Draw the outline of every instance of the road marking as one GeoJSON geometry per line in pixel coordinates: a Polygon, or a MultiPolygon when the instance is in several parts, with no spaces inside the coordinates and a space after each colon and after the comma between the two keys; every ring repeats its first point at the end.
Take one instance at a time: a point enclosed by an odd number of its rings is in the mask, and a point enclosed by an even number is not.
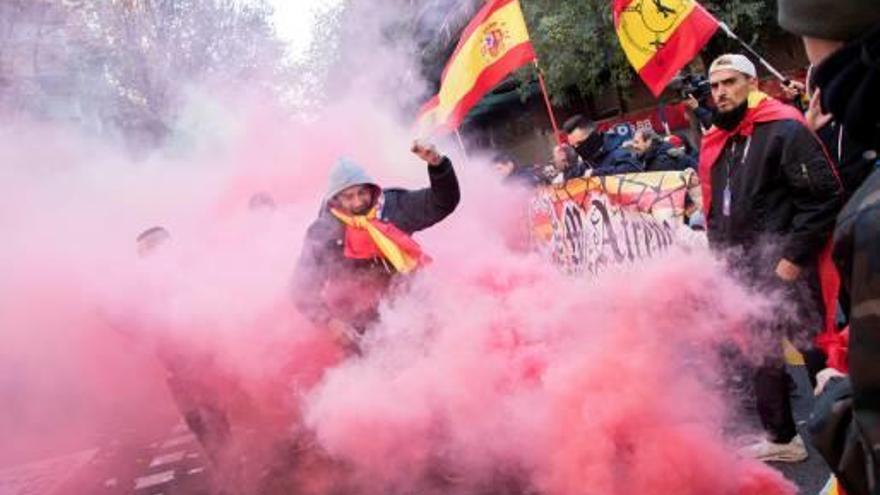
{"type": "Polygon", "coordinates": [[[177,462],[183,459],[187,451],[182,450],[174,452],[161,455],[156,457],[150,462],[149,467],[153,468],[154,467],[160,466],[171,463],[177,462]]]}
{"type": "Polygon", "coordinates": [[[135,480],[135,490],[139,490],[153,487],[173,481],[175,478],[175,474],[173,470],[169,470],[154,474],[137,478],[135,480]]]}

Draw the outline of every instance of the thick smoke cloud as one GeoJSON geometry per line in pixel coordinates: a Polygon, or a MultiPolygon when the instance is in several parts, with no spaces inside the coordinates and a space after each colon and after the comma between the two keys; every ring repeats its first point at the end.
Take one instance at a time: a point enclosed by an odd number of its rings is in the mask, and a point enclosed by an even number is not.
{"type": "MultiPolygon", "coordinates": [[[[0,402],[1,463],[21,461],[97,443],[117,428],[146,428],[175,415],[157,353],[170,344],[215,357],[204,373],[229,389],[232,422],[267,428],[277,435],[309,431],[313,449],[329,459],[302,477],[314,493],[326,493],[328,478],[354,492],[427,491],[471,493],[492,487],[527,485],[541,493],[682,493],[779,494],[795,492],[778,474],[756,463],[735,458],[723,434],[730,410],[718,388],[720,368],[712,349],[767,307],[726,276],[722,267],[706,251],[676,252],[663,259],[611,271],[595,279],[566,278],[535,255],[520,252],[525,194],[500,186],[481,159],[464,162],[447,142],[440,148],[453,156],[463,189],[463,203],[450,219],[417,237],[435,261],[382,304],[380,321],[368,333],[364,356],[344,359],[323,329],[313,327],[293,308],[288,287],[304,232],[317,213],[329,168],[342,155],[361,161],[384,186],[422,187],[428,182],[423,164],[408,152],[412,132],[387,105],[400,99],[381,84],[391,74],[412,74],[404,38],[386,50],[379,45],[343,43],[339,46],[369,63],[354,88],[306,120],[291,119],[275,101],[248,97],[241,87],[192,89],[165,145],[134,161],[118,146],[57,123],[7,122],[0,132],[0,274],[0,402]],[[172,239],[151,257],[138,257],[134,237],[152,225],[164,225],[172,239]],[[266,192],[279,205],[275,211],[247,209],[253,194],[266,192]]],[[[384,25],[374,18],[363,31],[384,25]]],[[[372,15],[390,19],[393,9],[372,15]]]]}

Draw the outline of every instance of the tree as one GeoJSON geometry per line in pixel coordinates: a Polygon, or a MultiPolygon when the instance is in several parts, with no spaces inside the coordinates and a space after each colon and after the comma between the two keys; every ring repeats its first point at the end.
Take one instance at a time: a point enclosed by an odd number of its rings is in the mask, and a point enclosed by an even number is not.
{"type": "Polygon", "coordinates": [[[400,109],[409,119],[421,103],[436,92],[442,70],[457,41],[460,32],[484,0],[343,0],[319,15],[315,27],[314,41],[307,58],[300,64],[303,72],[309,74],[312,87],[311,95],[319,95],[323,101],[336,100],[339,96],[356,92],[381,100],[385,107],[400,109]]]}
{"type": "MultiPolygon", "coordinates": [[[[620,48],[613,24],[610,0],[521,0],[533,43],[541,63],[549,91],[555,103],[565,103],[573,93],[588,97],[609,86],[625,89],[633,82],[635,74],[620,48]]],[[[758,43],[779,32],[772,14],[775,10],[775,2],[768,0],[708,0],[700,3],[735,30],[741,38],[758,43]]],[[[726,41],[713,41],[713,46],[720,48],[732,48],[726,41]]],[[[533,71],[529,70],[521,74],[522,79],[527,80],[533,78],[533,71]]]]}
{"type": "Polygon", "coordinates": [[[118,134],[139,146],[154,146],[163,139],[180,106],[184,88],[193,83],[240,84],[272,91],[277,90],[284,71],[284,47],[274,34],[270,21],[271,9],[263,0],[85,0],[0,0],[0,10],[5,24],[0,24],[0,62],[12,68],[0,89],[0,103],[7,103],[5,111],[39,117],[47,117],[46,106],[67,108],[63,116],[81,122],[103,134],[118,134]],[[33,52],[32,60],[21,56],[33,52]]]}
{"type": "MultiPolygon", "coordinates": [[[[462,31],[485,0],[386,0],[379,2],[364,0],[343,0],[319,18],[315,42],[308,58],[300,65],[302,73],[309,74],[312,95],[323,93],[324,98],[346,93],[350,88],[365,88],[364,78],[374,78],[365,85],[379,89],[408,113],[437,90],[441,73],[462,31]]],[[[609,87],[617,89],[623,95],[634,82],[635,74],[621,49],[613,26],[610,0],[520,0],[551,96],[556,104],[564,104],[574,97],[590,97],[609,87]]],[[[776,3],[771,0],[706,0],[701,3],[745,39],[758,44],[779,33],[774,16],[776,3]]],[[[528,66],[518,73],[519,88],[523,95],[532,90],[535,78],[534,67],[528,66]]],[[[734,48],[731,42],[718,35],[708,47],[707,54],[734,48]]],[[[508,82],[503,89],[515,85],[508,82]]]]}
{"type": "Polygon", "coordinates": [[[76,71],[84,81],[83,90],[93,94],[100,116],[128,134],[150,139],[161,139],[180,105],[183,88],[193,83],[269,85],[283,60],[283,46],[275,37],[270,22],[271,10],[265,2],[242,3],[231,0],[82,0],[72,11],[71,34],[78,52],[76,71]]]}
{"type": "Polygon", "coordinates": [[[7,114],[30,113],[41,116],[51,113],[51,95],[53,90],[64,86],[64,70],[57,61],[64,57],[64,41],[63,32],[66,20],[60,7],[47,0],[0,0],[0,106],[7,114]]]}

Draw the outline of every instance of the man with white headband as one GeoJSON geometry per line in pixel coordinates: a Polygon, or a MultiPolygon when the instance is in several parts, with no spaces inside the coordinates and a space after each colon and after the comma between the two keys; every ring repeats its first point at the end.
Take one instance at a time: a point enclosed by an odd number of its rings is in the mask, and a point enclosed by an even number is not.
{"type": "MultiPolygon", "coordinates": [[[[726,54],[717,58],[710,66],[709,79],[717,110],[712,127],[703,138],[699,167],[709,239],[713,248],[728,254],[731,269],[761,293],[785,295],[784,307],[793,309],[754,324],[754,335],[771,335],[763,349],[749,361],[762,363],[753,370],[757,409],[767,438],[745,448],[743,454],[766,461],[797,462],[807,458],[807,452],[795,426],[789,401],[789,378],[785,369],[781,345],[783,338],[795,332],[818,334],[824,325],[818,266],[821,254],[829,239],[841,201],[841,185],[835,169],[818,140],[797,110],[759,91],[756,66],[744,55],[726,54]]],[[[810,348],[807,366],[816,372],[823,367],[821,354],[810,348]]],[[[832,298],[829,310],[834,311],[832,298]]]]}

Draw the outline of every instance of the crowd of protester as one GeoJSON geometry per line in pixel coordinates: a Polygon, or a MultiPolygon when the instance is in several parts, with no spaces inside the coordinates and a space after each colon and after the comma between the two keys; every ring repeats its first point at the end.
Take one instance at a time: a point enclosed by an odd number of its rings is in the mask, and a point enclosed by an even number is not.
{"type": "MultiPolygon", "coordinates": [[[[784,102],[759,91],[757,66],[745,55],[733,53],[715,58],[704,78],[708,96],[687,95],[684,102],[701,135],[700,143],[692,143],[686,134],[664,134],[642,127],[624,140],[580,114],[570,118],[563,124],[564,138],[553,148],[547,163],[524,165],[505,152],[492,157],[493,168],[505,183],[529,188],[563,184],[572,179],[624,174],[696,170],[702,183],[702,208],[710,246],[727,260],[732,274],[757,291],[783,295],[793,310],[752,324],[755,335],[771,333],[779,348],[761,362],[747,364],[756,408],[765,436],[743,447],[741,454],[765,461],[799,462],[807,458],[811,441],[849,494],[880,494],[880,190],[877,151],[880,146],[880,99],[876,90],[880,80],[880,10],[869,1],[849,0],[831,5],[830,0],[780,0],[780,24],[802,38],[811,64],[806,81],[784,81],[784,102]],[[817,393],[816,407],[806,431],[797,427],[790,402],[791,379],[785,365],[782,340],[807,333],[799,346],[817,393]]],[[[433,148],[416,144],[412,151],[426,162],[431,187],[416,191],[381,188],[356,164],[343,160],[336,166],[319,217],[308,231],[294,279],[296,305],[316,325],[325,326],[348,353],[357,354],[361,337],[376,317],[377,300],[358,309],[326,299],[327,286],[348,278],[341,291],[353,290],[350,282],[375,288],[377,298],[398,286],[393,281],[416,268],[427,259],[410,235],[442,221],[455,210],[461,196],[452,163],[433,148]]],[[[185,359],[165,358],[171,389],[187,423],[205,445],[215,451],[228,441],[229,424],[214,394],[203,394],[201,403],[190,397],[199,385],[186,380],[185,359]]],[[[164,230],[153,229],[137,240],[144,257],[170,236],[164,230]]],[[[254,196],[251,208],[274,208],[271,197],[254,196]]]]}
{"type": "Polygon", "coordinates": [[[596,123],[581,115],[575,115],[564,123],[565,141],[553,147],[549,162],[527,165],[521,164],[507,152],[499,152],[492,159],[492,167],[505,182],[526,186],[558,185],[575,178],[650,172],[682,171],[697,168],[697,149],[684,134],[661,135],[651,128],[637,129],[630,138],[620,136],[613,132],[602,132],[596,123]]]}
{"type": "Polygon", "coordinates": [[[784,294],[795,315],[755,323],[755,332],[769,330],[780,342],[779,351],[750,369],[757,412],[766,435],[742,449],[742,454],[766,461],[797,462],[807,459],[810,440],[839,479],[840,491],[850,494],[880,494],[880,177],[877,151],[880,147],[880,8],[868,1],[781,0],[779,15],[781,27],[802,37],[810,64],[805,81],[782,81],[780,100],[759,92],[756,65],[741,53],[719,56],[709,68],[705,83],[711,96],[699,100],[689,93],[684,101],[691,122],[698,124],[700,143],[690,143],[686,135],[661,134],[647,127],[636,130],[630,139],[618,144],[613,134],[600,132],[597,124],[578,114],[564,123],[565,139],[553,148],[549,164],[522,165],[507,155],[497,155],[492,162],[506,183],[530,186],[560,185],[573,178],[693,169],[699,171],[710,246],[728,259],[732,273],[760,292],[784,294]],[[797,333],[809,335],[800,349],[818,397],[807,431],[798,431],[790,403],[791,379],[785,366],[781,341],[797,333]]]}

